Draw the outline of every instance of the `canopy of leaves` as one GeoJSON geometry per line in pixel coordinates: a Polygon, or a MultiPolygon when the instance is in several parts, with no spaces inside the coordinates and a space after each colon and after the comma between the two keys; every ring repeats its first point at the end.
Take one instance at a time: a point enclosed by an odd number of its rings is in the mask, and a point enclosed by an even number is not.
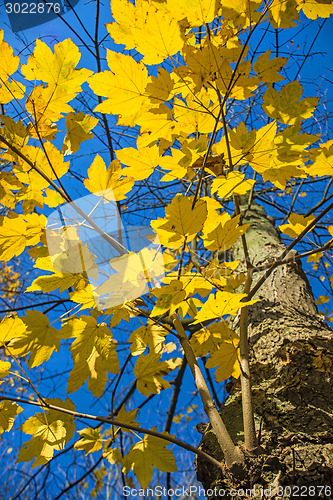
{"type": "MultiPolygon", "coordinates": [[[[256,271],[247,250],[249,224],[243,223],[240,202],[249,208],[255,195],[278,211],[278,200],[292,195],[279,228],[282,234],[298,243],[307,235],[310,248],[304,253],[329,272],[325,251],[331,246],[332,226],[328,224],[322,207],[328,199],[333,171],[333,139],[321,136],[316,120],[324,101],[317,95],[312,96],[297,75],[291,78],[290,59],[279,55],[278,47],[261,49],[257,32],[282,31],[307,20],[329,17],[333,12],[333,3],[326,0],[273,0],[269,2],[241,0],[111,0],[112,21],[106,24],[111,50],[98,33],[98,6],[95,33],[84,47],[95,60],[94,70],[79,66],[82,53],[71,38],[49,45],[38,38],[28,57],[16,53],[0,34],[1,167],[0,172],[0,259],[4,266],[9,262],[17,269],[29,268],[20,281],[5,266],[6,286],[1,293],[5,309],[0,325],[0,340],[3,354],[0,363],[0,381],[11,389],[20,379],[30,397],[21,402],[42,407],[33,415],[24,413],[14,390],[0,402],[0,432],[10,432],[17,416],[23,422],[19,429],[32,437],[21,446],[16,462],[29,462],[35,467],[49,463],[75,437],[74,450],[99,454],[128,476],[132,471],[143,489],[152,480],[154,468],[167,473],[177,471],[174,452],[166,448],[172,440],[169,423],[157,436],[142,431],[136,415],[150,400],[165,402],[152,407],[155,413],[174,395],[176,403],[186,364],[200,357],[206,370],[215,369],[216,383],[241,376],[242,351],[237,320],[249,306],[260,300],[251,293],[251,273],[256,271]],[[58,372],[50,377],[63,397],[46,398],[36,372],[57,365],[58,372]],[[316,181],[325,198],[311,201],[307,211],[301,200],[316,181]],[[242,243],[247,267],[232,258],[233,245],[242,243]],[[75,407],[92,400],[97,414],[83,414],[75,407]],[[11,307],[15,287],[20,288],[18,301],[11,307]],[[75,435],[77,419],[86,421],[75,435]],[[99,427],[89,427],[86,420],[97,422],[99,427]],[[186,332],[174,327],[178,320],[186,332]],[[126,411],[127,400],[134,404],[126,411]]],[[[177,409],[168,407],[170,423],[177,409]]],[[[332,276],[326,290],[331,293],[332,276]]],[[[86,56],[83,66],[91,64],[86,56]]]]}

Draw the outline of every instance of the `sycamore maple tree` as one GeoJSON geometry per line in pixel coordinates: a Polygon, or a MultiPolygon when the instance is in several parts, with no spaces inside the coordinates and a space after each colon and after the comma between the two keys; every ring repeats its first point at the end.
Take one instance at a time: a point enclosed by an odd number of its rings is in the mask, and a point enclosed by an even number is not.
{"type": "MultiPolygon", "coordinates": [[[[111,0],[111,10],[114,21],[105,25],[112,40],[126,49],[104,49],[99,34],[99,4],[97,0],[95,38],[85,47],[96,60],[96,71],[80,67],[80,48],[69,38],[51,46],[38,39],[30,56],[23,61],[6,42],[3,31],[0,44],[1,156],[0,189],[1,205],[0,257],[2,264],[3,299],[8,306],[0,325],[2,393],[0,407],[0,431],[13,432],[16,419],[21,419],[20,431],[26,435],[16,462],[31,462],[33,467],[47,465],[58,452],[74,446],[77,454],[99,452],[99,459],[121,468],[124,481],[131,485],[131,470],[142,488],[149,486],[155,468],[168,474],[178,470],[170,443],[197,455],[203,461],[240,478],[248,477],[247,459],[262,454],[251,396],[251,366],[248,342],[248,307],[260,301],[259,290],[280,265],[305,257],[329,270],[333,228],[327,221],[330,179],[333,174],[333,142],[308,128],[320,104],[320,97],[303,97],[304,88],[298,79],[285,78],[290,61],[268,47],[260,52],[250,47],[259,30],[274,29],[276,34],[307,19],[328,18],[333,12],[330,0],[276,0],[268,1],[190,0],[138,1],[111,0]],[[244,205],[249,209],[254,198],[269,194],[290,196],[280,232],[288,239],[286,248],[258,266],[250,252],[247,236],[251,223],[243,217],[244,205]],[[224,458],[218,457],[170,433],[186,365],[192,373],[198,397],[216,437],[224,458]],[[244,443],[235,442],[216,405],[215,382],[240,379],[243,407],[244,443]],[[67,378],[67,398],[47,398],[34,375],[61,351],[69,350],[72,362],[67,378]],[[143,425],[138,407],[127,405],[135,393],[143,396],[145,402],[162,398],[165,391],[174,391],[164,429],[143,425]],[[109,154],[95,154],[84,173],[75,174],[80,186],[79,195],[72,196],[70,162],[96,134],[109,154]],[[130,239],[132,243],[144,235],[143,247],[131,249],[122,220],[132,209],[132,224],[146,198],[154,197],[154,209],[145,209],[146,227],[140,226],[130,239]],[[107,416],[89,412],[80,399],[75,405],[72,396],[82,390],[86,382],[93,397],[111,400],[107,416]],[[296,204],[306,187],[317,181],[325,195],[309,213],[296,204]],[[37,277],[30,272],[24,279],[24,292],[12,307],[20,281],[19,268],[30,265],[37,277]],[[117,128],[121,135],[132,130],[132,141],[115,150],[117,128]],[[18,397],[14,387],[23,379],[30,398],[18,397]],[[299,255],[289,253],[307,237],[309,247],[299,255]],[[124,356],[119,334],[119,325],[126,330],[127,352],[124,356]],[[244,259],[232,257],[234,247],[242,250],[244,259]],[[98,238],[91,247],[85,229],[98,238]],[[110,116],[117,116],[117,124],[110,128],[110,116]],[[39,407],[35,414],[27,413],[30,406],[39,407]],[[126,371],[127,387],[121,385],[126,371]],[[76,429],[77,420],[87,424],[76,429]],[[124,436],[132,437],[124,445],[124,436]]],[[[330,298],[320,296],[318,304],[330,298]]]]}

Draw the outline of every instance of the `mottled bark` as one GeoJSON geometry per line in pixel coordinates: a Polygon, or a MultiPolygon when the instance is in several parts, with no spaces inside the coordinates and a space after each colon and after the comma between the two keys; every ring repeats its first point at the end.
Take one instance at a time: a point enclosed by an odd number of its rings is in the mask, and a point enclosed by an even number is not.
{"type": "MultiPolygon", "coordinates": [[[[213,468],[199,459],[197,463],[197,476],[205,488],[255,488],[259,497],[260,489],[271,487],[269,498],[280,498],[275,488],[282,485],[309,486],[324,485],[333,487],[332,398],[333,339],[331,329],[318,313],[310,286],[299,260],[289,264],[277,267],[257,293],[258,302],[249,308],[249,333],[253,400],[256,425],[262,451],[258,457],[248,457],[245,477],[235,477],[226,471],[222,476],[220,470],[213,468]]],[[[280,240],[279,234],[261,206],[252,203],[250,211],[242,205],[243,221],[252,225],[245,234],[252,263],[256,266],[267,264],[281,254],[285,247],[280,240]]],[[[230,395],[221,410],[223,418],[235,444],[243,442],[243,427],[241,409],[241,396],[238,382],[230,382],[228,386],[230,395]]],[[[208,429],[201,442],[201,448],[218,459],[222,458],[215,441],[213,432],[208,429]]],[[[233,258],[243,260],[241,243],[233,249],[233,258]]],[[[307,495],[306,498],[332,498],[328,496],[319,496],[318,489],[315,495],[307,495]]],[[[261,277],[262,273],[254,273],[254,283],[261,277]]],[[[252,490],[251,495],[238,498],[254,498],[252,490]]],[[[209,498],[223,498],[214,495],[209,498]]]]}

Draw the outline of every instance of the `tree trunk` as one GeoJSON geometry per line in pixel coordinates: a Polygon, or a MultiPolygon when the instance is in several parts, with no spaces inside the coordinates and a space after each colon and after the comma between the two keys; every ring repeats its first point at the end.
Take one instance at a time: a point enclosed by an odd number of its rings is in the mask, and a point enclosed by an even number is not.
{"type": "MultiPolygon", "coordinates": [[[[333,463],[332,424],[332,391],[331,380],[333,360],[332,330],[318,313],[310,286],[299,260],[289,264],[277,267],[257,293],[258,302],[249,308],[249,335],[251,358],[252,389],[256,426],[262,453],[256,457],[248,457],[245,478],[234,477],[227,471],[222,475],[220,470],[201,460],[197,460],[197,477],[205,489],[217,490],[206,498],[332,498],[330,492],[333,488],[332,467],[333,463]],[[230,493],[230,488],[241,489],[238,494],[230,493]],[[266,496],[262,496],[262,488],[267,489],[266,496]],[[322,491],[319,486],[327,486],[322,491]],[[310,485],[316,488],[309,490],[310,485]],[[286,486],[292,487],[290,492],[286,486]]],[[[267,264],[281,254],[285,247],[281,242],[278,232],[262,207],[253,202],[250,210],[242,204],[242,222],[252,224],[245,234],[250,256],[254,266],[267,264]]],[[[222,416],[235,444],[243,441],[243,429],[239,383],[234,381],[227,386],[230,395],[221,409],[222,416]]],[[[222,460],[213,432],[208,428],[202,439],[200,448],[222,460]]],[[[243,260],[241,243],[233,249],[233,258],[243,260]]],[[[254,273],[254,283],[261,277],[262,273],[254,273]]]]}

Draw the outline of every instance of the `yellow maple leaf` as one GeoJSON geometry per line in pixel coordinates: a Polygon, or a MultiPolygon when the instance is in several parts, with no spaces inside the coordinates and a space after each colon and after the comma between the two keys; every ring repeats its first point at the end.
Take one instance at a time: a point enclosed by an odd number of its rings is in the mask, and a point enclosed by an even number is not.
{"type": "Polygon", "coordinates": [[[300,168],[293,165],[285,165],[277,163],[276,165],[266,169],[262,171],[263,180],[272,182],[275,186],[282,190],[286,189],[286,181],[293,178],[306,178],[306,174],[305,174],[303,169],[300,168]]]}
{"type": "Polygon", "coordinates": [[[240,215],[232,218],[226,211],[224,213],[214,218],[216,220],[208,220],[204,227],[203,236],[204,246],[211,251],[217,250],[221,250],[225,251],[232,247],[240,236],[244,234],[249,225],[239,225],[240,219],[240,215]]]}
{"type": "Polygon", "coordinates": [[[272,83],[280,81],[285,78],[278,74],[282,69],[288,61],[288,58],[280,57],[276,57],[270,60],[271,50],[269,49],[257,58],[256,62],[253,65],[253,69],[257,74],[260,80],[266,84],[272,83]]]}
{"type": "Polygon", "coordinates": [[[29,58],[26,65],[21,65],[21,70],[25,78],[29,80],[41,80],[47,83],[47,88],[39,87],[40,102],[38,101],[36,91],[33,91],[27,103],[27,110],[31,113],[34,120],[40,115],[45,115],[48,110],[52,111],[58,119],[62,113],[72,111],[72,108],[65,103],[76,97],[77,93],[81,91],[81,86],[93,72],[87,69],[75,69],[81,56],[78,48],[69,38],[55,45],[54,50],[54,54],[47,44],[37,39],[34,52],[29,58]]]}
{"type": "Polygon", "coordinates": [[[119,373],[119,365],[116,350],[116,344],[110,331],[104,323],[98,324],[96,320],[90,316],[83,315],[79,318],[74,318],[61,328],[60,335],[65,338],[75,338],[70,348],[72,358],[74,366],[69,376],[67,388],[68,393],[76,392],[85,382],[89,377],[88,388],[95,397],[100,397],[103,393],[108,377],[107,372],[114,373],[119,373]]]}
{"type": "Polygon", "coordinates": [[[222,342],[219,346],[218,350],[215,351],[206,362],[206,368],[213,368],[217,366],[215,373],[215,380],[219,383],[227,379],[232,376],[237,379],[241,374],[239,354],[238,350],[232,342],[222,342]]]}
{"type": "Polygon", "coordinates": [[[153,104],[159,104],[163,103],[167,101],[173,97],[172,91],[174,86],[174,83],[169,72],[163,68],[158,68],[157,77],[152,75],[149,82],[146,87],[146,91],[153,104]]]}
{"type": "Polygon", "coordinates": [[[126,199],[126,195],[132,188],[134,184],[134,179],[130,177],[119,178],[122,173],[119,160],[113,160],[107,169],[103,159],[97,154],[95,158],[88,170],[88,178],[84,180],[85,187],[92,193],[97,193],[103,198],[110,201],[118,201],[126,199]]]}
{"type": "Polygon", "coordinates": [[[141,354],[146,350],[148,345],[150,352],[161,353],[163,349],[165,342],[165,338],[168,332],[163,326],[152,324],[147,325],[142,325],[137,329],[130,335],[129,340],[132,344],[130,349],[133,356],[137,356],[141,354]]]}
{"type": "Polygon", "coordinates": [[[303,168],[311,177],[329,175],[333,176],[333,140],[331,140],[319,145],[319,148],[310,149],[310,157],[313,162],[314,163],[303,168]]]}
{"type": "Polygon", "coordinates": [[[9,371],[11,367],[11,363],[7,361],[0,360],[0,379],[3,378],[5,378],[9,373],[9,371]]]}
{"type": "Polygon", "coordinates": [[[78,151],[81,143],[86,140],[93,138],[93,133],[92,135],[91,129],[95,127],[99,120],[89,115],[85,115],[82,111],[77,113],[68,113],[66,117],[65,123],[67,131],[62,148],[61,152],[65,154],[72,154],[78,151]]]}
{"type": "Polygon", "coordinates": [[[333,7],[332,2],[325,0],[300,0],[299,3],[305,16],[310,19],[317,19],[318,17],[323,18],[328,18],[333,12],[333,7]]]}
{"type": "MultiPolygon", "coordinates": [[[[63,450],[65,446],[73,436],[75,431],[76,426],[74,422],[74,416],[58,411],[45,408],[43,413],[37,413],[24,422],[20,428],[25,434],[31,434],[34,436],[28,441],[23,443],[18,456],[16,462],[22,462],[35,460],[32,465],[32,468],[45,464],[52,459],[55,450],[58,451],[63,450]]],[[[51,404],[68,409],[75,412],[75,406],[69,398],[64,402],[58,398],[46,400],[51,404]]]]}
{"type": "Polygon", "coordinates": [[[149,98],[146,94],[145,90],[149,81],[147,67],[141,62],[137,63],[131,56],[107,50],[107,61],[111,71],[106,71],[93,75],[89,80],[89,87],[97,94],[108,98],[94,109],[102,113],[115,114],[119,115],[118,125],[132,126],[136,125],[138,117],[145,111],[149,110],[152,105],[149,98]]]}
{"type": "Polygon", "coordinates": [[[114,0],[111,7],[113,16],[116,22],[107,24],[106,26],[111,36],[117,43],[124,44],[127,49],[136,48],[138,52],[144,55],[143,62],[148,65],[159,64],[169,57],[177,53],[182,47],[184,43],[184,38],[182,34],[180,25],[175,17],[173,12],[165,9],[163,4],[155,3],[149,3],[142,0],[136,0],[135,5],[130,2],[125,2],[122,0],[114,0]]]}
{"type": "MultiPolygon", "coordinates": [[[[137,409],[126,411],[126,407],[123,404],[117,415],[115,418],[116,421],[119,421],[119,423],[135,425],[139,427],[140,423],[135,420],[137,415],[137,409]]],[[[124,428],[122,428],[122,432],[132,432],[124,428]]]]}
{"type": "Polygon", "coordinates": [[[4,104],[9,102],[13,99],[19,99],[24,96],[25,88],[22,84],[12,79],[11,81],[8,80],[11,75],[17,71],[19,64],[19,56],[15,56],[13,50],[3,39],[4,31],[0,29],[0,58],[1,62],[0,75],[0,102],[4,104]]]}
{"type": "Polygon", "coordinates": [[[160,391],[171,387],[170,383],[162,377],[166,375],[179,366],[181,362],[180,358],[171,359],[163,361],[159,361],[160,357],[160,354],[156,354],[151,352],[145,356],[144,353],[140,355],[135,364],[134,370],[134,374],[137,380],[137,388],[140,393],[147,397],[151,394],[159,394],[160,391]]]}
{"type": "Polygon", "coordinates": [[[246,156],[246,159],[254,170],[260,173],[269,168],[271,164],[276,158],[277,154],[276,149],[277,149],[274,141],[276,134],[277,129],[276,122],[274,121],[260,128],[256,133],[255,142],[246,156]]]}
{"type": "Polygon", "coordinates": [[[257,300],[253,300],[245,302],[241,302],[246,296],[246,294],[234,293],[223,291],[216,291],[216,297],[213,293],[209,295],[208,299],[203,305],[201,309],[196,316],[193,324],[199,323],[209,319],[220,318],[225,315],[235,315],[239,309],[251,304],[257,302],[257,300]]]}
{"type": "Polygon", "coordinates": [[[288,221],[290,223],[281,225],[280,224],[279,228],[282,233],[287,235],[292,238],[296,237],[314,220],[315,216],[311,216],[305,217],[302,214],[293,213],[289,216],[288,221]]]}
{"type": "Polygon", "coordinates": [[[176,179],[181,179],[185,176],[187,172],[187,168],[179,163],[184,157],[184,153],[179,149],[171,148],[171,155],[165,155],[159,159],[159,167],[170,172],[166,174],[159,180],[162,182],[166,182],[173,181],[176,179]]]}
{"type": "Polygon", "coordinates": [[[102,308],[115,306],[127,302],[147,293],[153,285],[155,278],[162,276],[164,273],[164,261],[161,253],[152,248],[145,247],[138,252],[131,252],[120,257],[114,258],[110,260],[110,265],[116,272],[112,274],[93,292],[97,301],[103,296],[105,296],[105,304],[102,308]]]}
{"type": "Polygon", "coordinates": [[[259,0],[255,0],[251,1],[245,0],[221,0],[221,11],[224,19],[232,22],[235,26],[239,26],[245,28],[251,24],[256,23],[259,19],[260,13],[255,10],[259,8],[261,1],[259,0]]]}
{"type": "Polygon", "coordinates": [[[167,0],[166,4],[166,8],[172,13],[176,19],[181,20],[186,18],[191,27],[198,27],[206,23],[209,23],[213,21],[217,14],[220,3],[219,0],[167,0]]]}
{"type": "Polygon", "coordinates": [[[128,166],[122,170],[122,174],[133,178],[136,180],[142,180],[148,178],[152,174],[159,163],[160,158],[159,151],[157,146],[150,147],[147,147],[136,149],[132,147],[119,150],[116,154],[119,161],[128,166]]]}
{"type": "Polygon", "coordinates": [[[35,245],[39,242],[44,229],[46,220],[45,216],[34,213],[34,214],[21,215],[13,214],[9,217],[3,217],[2,222],[0,236],[0,259],[6,261],[10,260],[12,257],[20,255],[24,250],[26,246],[35,245]]]}
{"type": "Polygon", "coordinates": [[[0,70],[0,79],[1,83],[7,80],[9,76],[16,72],[19,66],[19,56],[14,56],[14,52],[12,48],[3,39],[4,34],[4,30],[0,30],[0,55],[2,63],[0,70]]]}
{"type": "Polygon", "coordinates": [[[53,291],[60,287],[60,294],[72,286],[77,290],[81,290],[85,288],[87,284],[87,277],[84,273],[90,270],[93,274],[96,267],[93,257],[87,246],[74,245],[69,250],[57,255],[53,255],[52,260],[49,256],[38,258],[34,267],[42,270],[51,271],[51,275],[40,276],[33,281],[26,291],[42,291],[46,293],[53,291]]]}
{"type": "Polygon", "coordinates": [[[26,324],[22,320],[22,319],[16,316],[5,316],[0,323],[0,344],[2,345],[8,342],[15,337],[19,337],[24,334],[26,328],[26,324]]]}
{"type": "Polygon", "coordinates": [[[1,227],[0,240],[0,260],[8,261],[15,256],[19,255],[24,251],[26,244],[26,239],[25,235],[27,224],[23,217],[18,216],[12,219],[7,217],[3,218],[1,227]]]}
{"type": "MultiPolygon", "coordinates": [[[[252,129],[250,132],[246,126],[242,121],[237,127],[233,129],[229,132],[229,136],[231,148],[233,148],[236,150],[240,150],[244,152],[248,152],[251,149],[255,142],[256,136],[256,129],[252,129]]],[[[235,164],[235,160],[232,154],[233,162],[235,164]]]]}
{"type": "Polygon", "coordinates": [[[193,351],[196,357],[211,355],[216,351],[223,342],[228,341],[236,340],[238,343],[239,336],[231,329],[227,326],[226,322],[222,318],[222,320],[206,327],[193,334],[190,341],[193,351]]]}
{"type": "Polygon", "coordinates": [[[303,91],[302,86],[299,81],[294,81],[287,84],[281,88],[280,94],[272,87],[268,88],[263,97],[264,103],[262,107],[266,114],[272,118],[277,120],[284,124],[291,125],[295,124],[297,121],[311,117],[320,99],[316,97],[301,98],[303,91]]]}
{"type": "Polygon", "coordinates": [[[186,296],[186,292],[183,290],[183,286],[181,282],[177,280],[172,280],[170,284],[154,289],[153,293],[157,298],[156,303],[151,313],[152,317],[161,315],[166,312],[170,310],[170,315],[174,312],[186,296]]]}
{"type": "Polygon", "coordinates": [[[297,26],[295,21],[299,22],[298,5],[298,0],[273,0],[270,4],[268,10],[268,15],[270,19],[272,25],[274,29],[283,28],[288,28],[292,27],[297,26]]]}
{"type": "Polygon", "coordinates": [[[60,338],[57,330],[53,327],[49,326],[49,320],[46,315],[45,315],[39,311],[27,311],[26,316],[21,318],[26,326],[26,330],[20,334],[22,335],[16,335],[11,341],[8,347],[8,352],[16,356],[24,356],[30,353],[29,361],[28,364],[29,368],[35,367],[40,365],[49,359],[54,350],[55,351],[59,352],[60,348],[60,338]]]}
{"type": "Polygon", "coordinates": [[[6,432],[10,431],[13,426],[14,422],[15,416],[21,413],[23,409],[13,402],[9,401],[0,401],[0,434],[6,431],[6,432]]]}
{"type": "Polygon", "coordinates": [[[131,469],[136,476],[142,488],[146,488],[151,480],[153,473],[153,466],[157,468],[159,471],[168,472],[178,471],[172,451],[166,449],[168,442],[160,438],[149,435],[145,435],[144,439],[132,446],[122,461],[123,470],[127,475],[131,469]]]}
{"type": "MultiPolygon", "coordinates": [[[[194,95],[191,94],[186,97],[186,107],[182,100],[176,98],[174,102],[174,117],[177,122],[175,130],[178,134],[186,137],[192,134],[203,134],[210,133],[216,122],[216,116],[217,112],[215,103],[210,104],[211,98],[211,94],[203,88],[194,95]]],[[[221,128],[222,124],[218,123],[217,130],[221,128]]]]}
{"type": "Polygon", "coordinates": [[[251,189],[255,183],[255,180],[245,179],[245,175],[238,171],[234,171],[225,176],[221,176],[213,180],[211,192],[213,193],[217,192],[218,196],[221,198],[227,198],[233,195],[240,195],[244,194],[251,189]]]}
{"type": "Polygon", "coordinates": [[[166,218],[151,222],[151,225],[158,234],[162,244],[170,248],[179,248],[183,243],[186,236],[188,242],[192,240],[201,230],[206,219],[207,213],[206,202],[201,200],[198,201],[192,210],[192,197],[187,197],[181,194],[177,194],[170,204],[165,209],[166,218]]]}
{"type": "MultiPolygon", "coordinates": [[[[43,143],[43,148],[40,148],[28,145],[21,148],[21,153],[24,155],[46,175],[48,179],[53,180],[58,179],[68,172],[70,161],[64,162],[63,156],[57,148],[50,142],[47,141],[43,143]]],[[[49,186],[49,182],[36,171],[29,166],[24,160],[17,156],[16,161],[18,166],[13,169],[16,176],[22,183],[27,184],[30,190],[38,192],[42,194],[41,190],[49,186]]]]}
{"type": "Polygon", "coordinates": [[[75,450],[84,450],[86,456],[88,453],[92,453],[102,448],[103,444],[103,439],[99,430],[99,429],[90,428],[86,428],[78,431],[81,437],[74,445],[75,450]]]}

